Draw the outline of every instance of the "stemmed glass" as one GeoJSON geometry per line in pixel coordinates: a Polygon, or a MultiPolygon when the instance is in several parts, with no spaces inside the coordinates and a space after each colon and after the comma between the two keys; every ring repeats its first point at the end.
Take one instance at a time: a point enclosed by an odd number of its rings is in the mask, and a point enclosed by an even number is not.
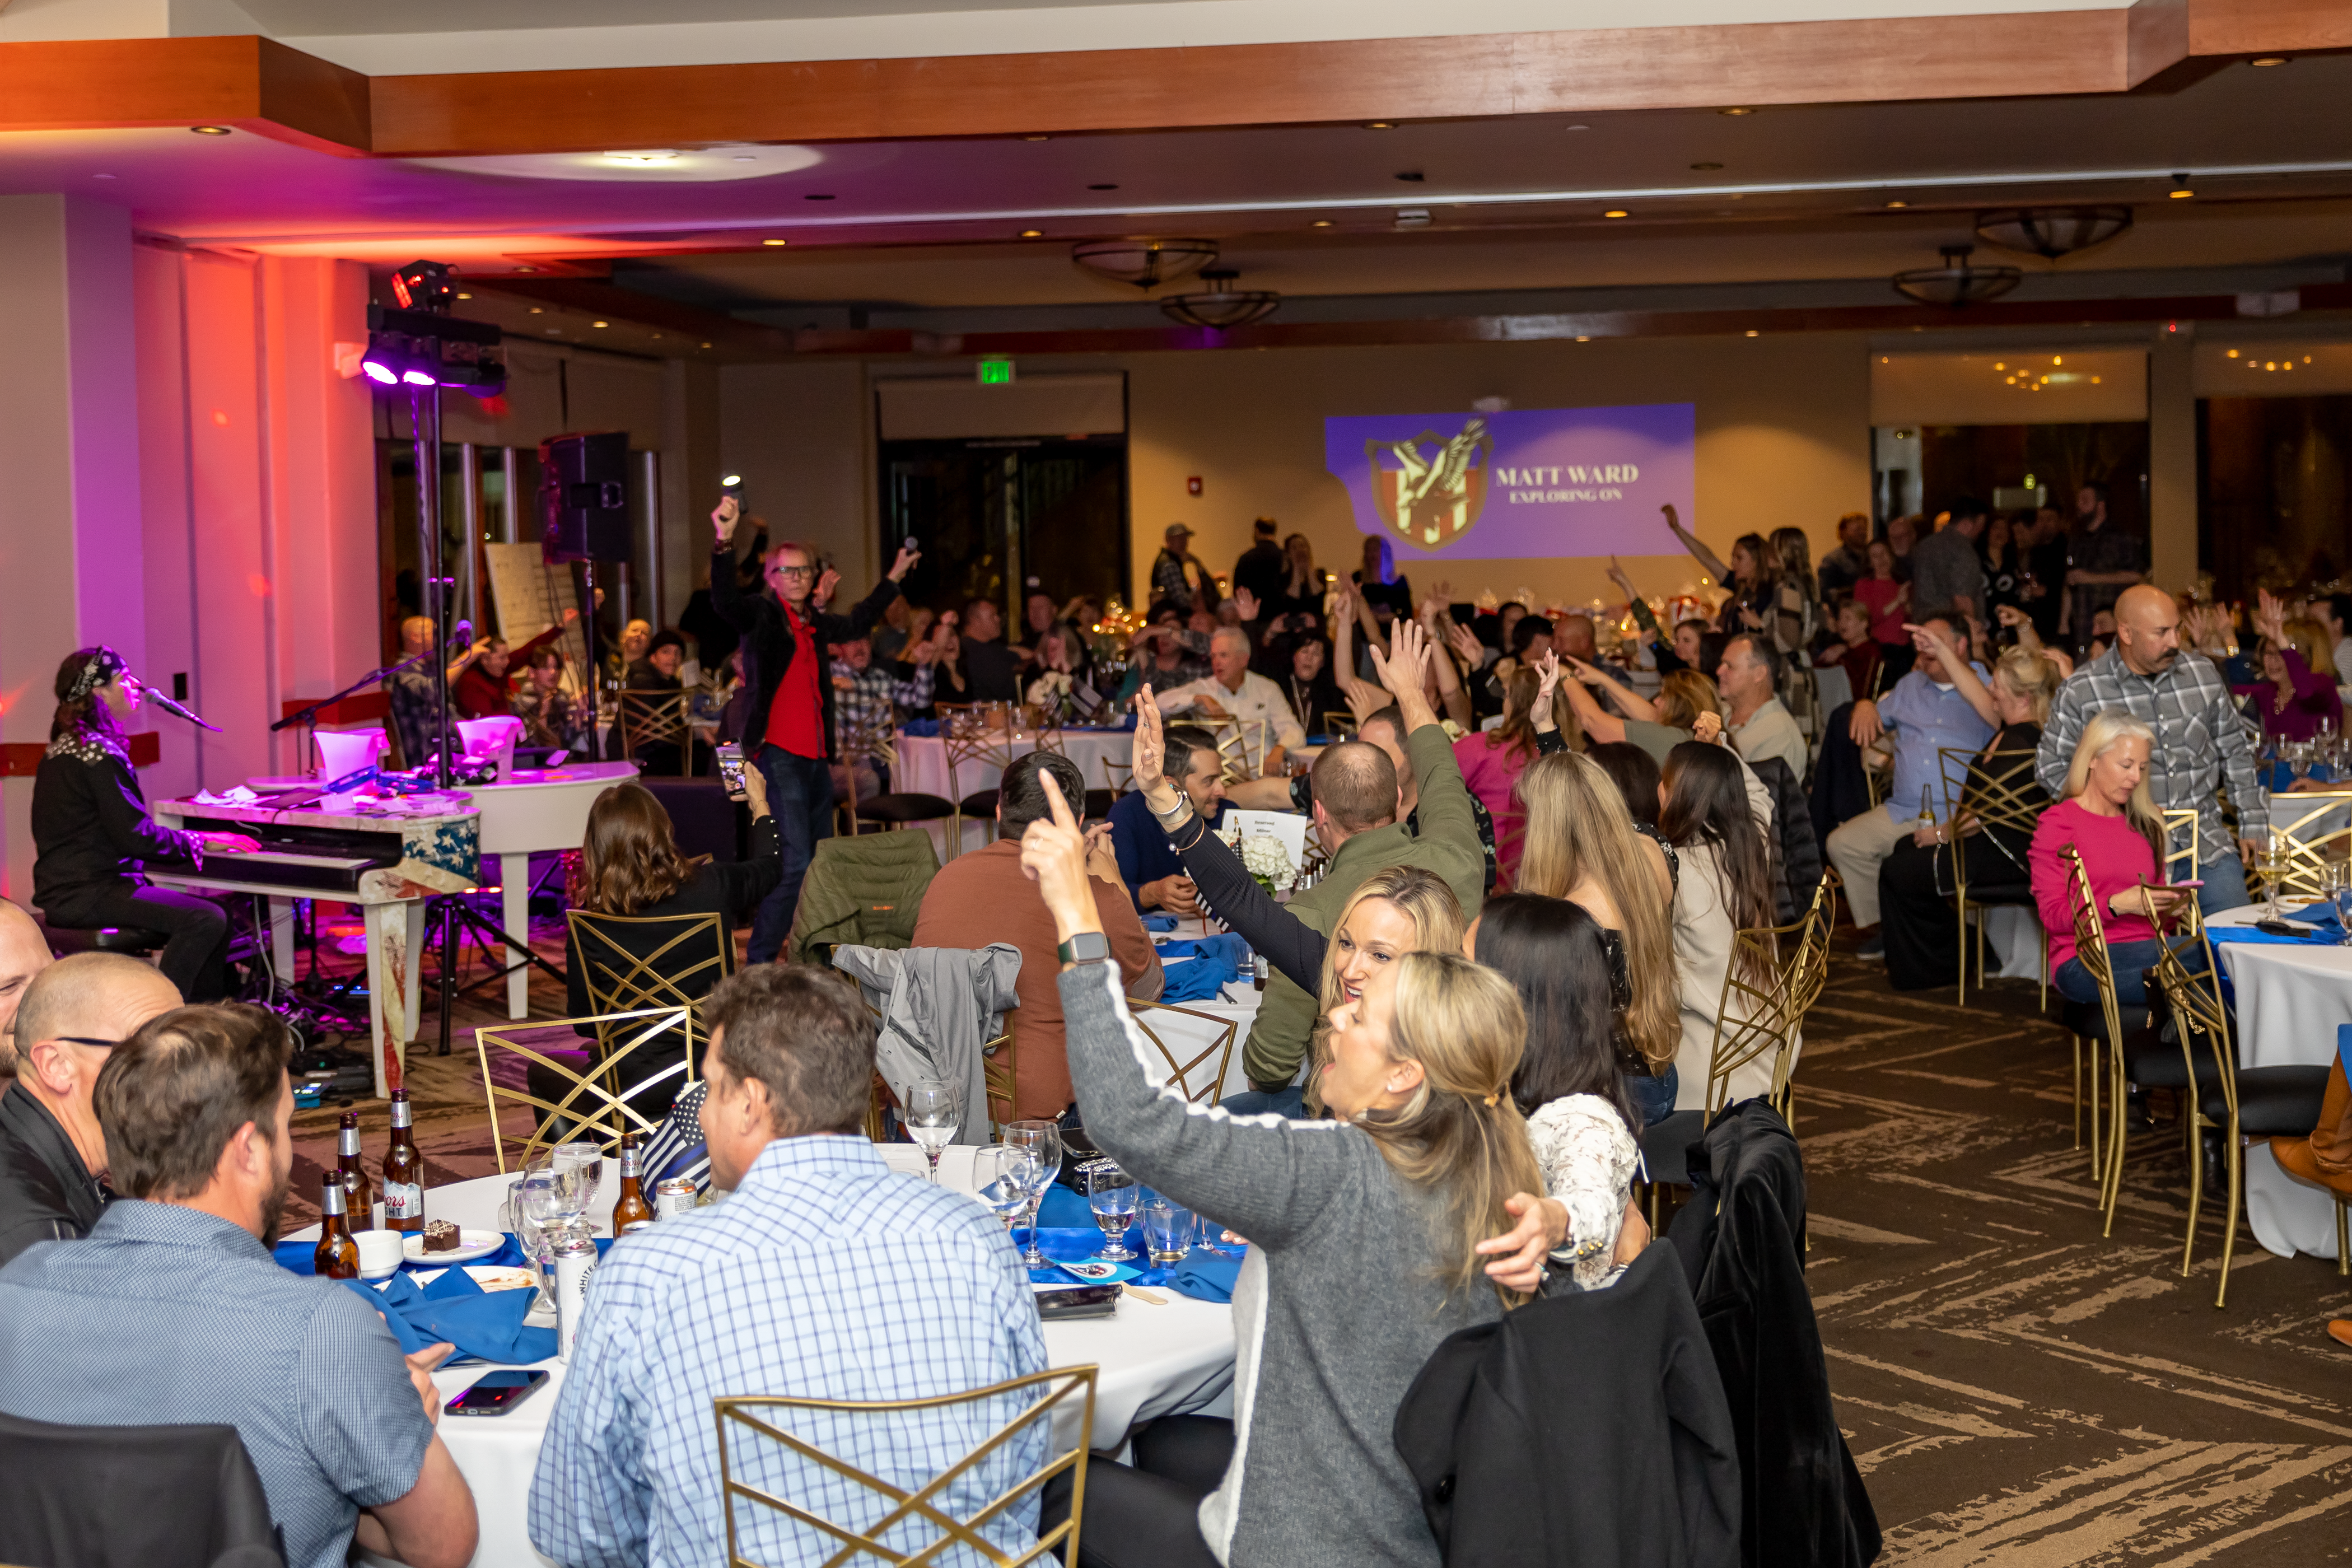
{"type": "Polygon", "coordinates": [[[973,1172],[974,1195],[1007,1222],[1008,1231],[1030,1201],[1038,1161],[1034,1149],[1006,1144],[992,1144],[975,1151],[973,1172]]]}
{"type": "Polygon", "coordinates": [[[1058,1121],[1049,1119],[1017,1120],[1006,1124],[1003,1137],[1006,1145],[1031,1151],[1036,1163],[1030,1173],[1029,1200],[1025,1212],[1030,1236],[1023,1258],[1024,1265],[1032,1268],[1051,1268],[1053,1260],[1042,1252],[1037,1235],[1037,1217],[1044,1197],[1057,1177],[1065,1156],[1058,1121]]]}
{"type": "Polygon", "coordinates": [[[553,1235],[568,1226],[566,1182],[560,1178],[550,1157],[541,1155],[526,1166],[520,1183],[516,1184],[518,1238],[532,1258],[539,1279],[540,1298],[534,1301],[534,1310],[542,1302],[551,1305],[553,1298],[546,1275],[552,1255],[553,1235]]]}
{"type": "Polygon", "coordinates": [[[1089,1205],[1105,1237],[1105,1246],[1094,1256],[1104,1260],[1121,1261],[1137,1256],[1124,1245],[1124,1235],[1136,1215],[1141,1191],[1134,1178],[1106,1160],[1086,1173],[1089,1205]]]}
{"type": "Polygon", "coordinates": [[[550,1152],[551,1164],[565,1203],[564,1221],[567,1228],[589,1235],[584,1218],[600,1181],[603,1154],[601,1145],[589,1140],[558,1144],[550,1152]]]}
{"type": "Polygon", "coordinates": [[[930,1183],[939,1184],[939,1162],[941,1152],[953,1142],[961,1124],[959,1096],[955,1089],[942,1080],[915,1080],[901,1100],[901,1118],[912,1139],[926,1152],[930,1183]]]}

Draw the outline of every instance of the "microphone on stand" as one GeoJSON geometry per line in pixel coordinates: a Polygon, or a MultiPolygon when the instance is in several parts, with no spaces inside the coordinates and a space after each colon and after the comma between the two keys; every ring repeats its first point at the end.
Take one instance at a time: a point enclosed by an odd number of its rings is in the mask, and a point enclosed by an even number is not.
{"type": "Polygon", "coordinates": [[[151,703],[167,712],[190,721],[209,731],[222,732],[221,727],[205,721],[190,710],[145,682],[142,681],[137,683],[151,703]]]}
{"type": "Polygon", "coordinates": [[[453,654],[462,652],[470,647],[473,641],[473,626],[470,620],[461,618],[456,622],[450,645],[453,654]]]}

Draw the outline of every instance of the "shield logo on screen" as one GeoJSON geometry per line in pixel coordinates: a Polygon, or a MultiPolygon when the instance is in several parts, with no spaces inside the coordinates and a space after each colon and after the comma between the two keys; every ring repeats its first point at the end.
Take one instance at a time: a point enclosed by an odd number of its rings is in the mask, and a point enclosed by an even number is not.
{"type": "Polygon", "coordinates": [[[1373,500],[1383,521],[1407,542],[1422,549],[1439,550],[1461,538],[1475,523],[1483,508],[1495,443],[1483,418],[1473,416],[1451,438],[1429,430],[1407,441],[1366,440],[1373,500]]]}

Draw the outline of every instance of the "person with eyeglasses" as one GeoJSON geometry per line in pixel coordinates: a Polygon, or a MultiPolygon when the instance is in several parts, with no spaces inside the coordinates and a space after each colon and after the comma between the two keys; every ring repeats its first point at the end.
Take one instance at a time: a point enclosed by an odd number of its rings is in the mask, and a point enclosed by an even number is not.
{"type": "Polygon", "coordinates": [[[103,1180],[108,1163],[104,1138],[93,1106],[94,1087],[113,1047],[148,1020],[182,1005],[178,989],[152,965],[125,954],[96,952],[70,956],[47,966],[28,986],[17,1011],[19,1068],[15,1081],[0,1098],[0,1266],[38,1242],[84,1237],[112,1197],[103,1180]]]}
{"type": "Polygon", "coordinates": [[[845,616],[827,612],[835,577],[811,545],[788,541],[772,547],[764,560],[765,592],[752,593],[736,576],[731,542],[740,518],[739,502],[727,496],[711,515],[716,535],[710,574],[712,602],[719,614],[741,632],[744,680],[751,695],[743,748],[747,760],[761,768],[777,828],[783,873],[760,907],[751,931],[748,963],[774,961],[789,931],[814,845],[832,832],[835,697],[826,665],[825,647],[866,637],[900,592],[900,583],[920,557],[911,544],[901,547],[885,580],[845,616]]]}

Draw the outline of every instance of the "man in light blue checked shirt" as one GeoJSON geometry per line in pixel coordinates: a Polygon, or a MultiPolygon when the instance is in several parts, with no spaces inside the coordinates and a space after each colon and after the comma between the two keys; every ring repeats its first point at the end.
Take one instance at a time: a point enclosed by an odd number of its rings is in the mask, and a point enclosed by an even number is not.
{"type": "MultiPolygon", "coordinates": [[[[2059,688],[2037,754],[2036,775],[2053,798],[2063,798],[2076,747],[2090,713],[2119,707],[2149,725],[2155,733],[2147,775],[2148,791],[2159,810],[2194,809],[2198,814],[2199,905],[2207,913],[2247,903],[2244,858],[2254,854],[2269,827],[2268,799],[2257,770],[2252,731],[2221,672],[2203,655],[2180,647],[2178,604],[2161,589],[2141,584],[2126,589],[2115,604],[2118,637],[2112,649],[2080,668],[2059,688]],[[2237,838],[2233,840],[2222,817],[2218,790],[2225,777],[2237,815],[2237,838]]],[[[2186,830],[2176,830],[2174,850],[2186,847],[2186,830]]],[[[2186,879],[2177,868],[2165,880],[2186,879]]]]}
{"type": "MultiPolygon", "coordinates": [[[[705,1568],[727,1561],[727,1526],[713,1406],[719,1394],[779,1394],[863,1401],[905,1400],[966,1392],[1045,1369],[1046,1355],[1029,1281],[1000,1219],[964,1195],[889,1170],[860,1131],[874,1063],[874,1031],[856,992],[836,974],[804,967],[762,964],[721,982],[704,1002],[710,1029],[700,1121],[723,1204],[670,1218],[620,1241],[598,1267],[533,1482],[528,1521],[534,1545],[566,1568],[705,1568]]],[[[771,1408],[762,1416],[837,1458],[912,1492],[982,1444],[1023,1406],[1016,1397],[929,1411],[844,1416],[771,1408]]],[[[740,1426],[728,1438],[733,1477],[852,1530],[872,1525],[889,1509],[886,1500],[740,1426]]],[[[1045,1461],[1049,1433],[1040,1418],[935,1500],[944,1512],[966,1520],[1045,1461]]],[[[763,1564],[822,1563],[842,1544],[761,1504],[736,1503],[739,1552],[763,1564]]],[[[1000,1514],[984,1533],[1014,1556],[1034,1542],[1034,1497],[1000,1514]]],[[[938,1539],[937,1527],[916,1523],[892,1531],[893,1547],[910,1553],[938,1539]]],[[[977,1561],[970,1551],[947,1550],[930,1560],[946,1566],[977,1561]]]]}

